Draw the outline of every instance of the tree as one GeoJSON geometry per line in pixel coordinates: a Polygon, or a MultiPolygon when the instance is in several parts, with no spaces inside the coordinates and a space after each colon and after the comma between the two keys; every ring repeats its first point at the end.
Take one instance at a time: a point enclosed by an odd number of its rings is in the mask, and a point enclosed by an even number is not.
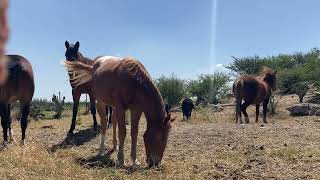
{"type": "Polygon", "coordinates": [[[199,99],[203,99],[209,103],[217,104],[220,100],[221,98],[226,96],[229,93],[230,89],[228,83],[230,80],[230,76],[224,73],[220,72],[219,73],[209,74],[200,74],[197,80],[193,80],[188,83],[188,91],[189,91],[191,95],[199,97],[197,98],[199,99]]]}
{"type": "Polygon", "coordinates": [[[162,76],[158,79],[157,79],[155,83],[159,90],[164,100],[165,99],[166,99],[168,104],[171,106],[177,105],[185,95],[185,82],[177,77],[177,76],[173,74],[168,77],[162,76]]]}
{"type": "Polygon", "coordinates": [[[232,58],[235,60],[229,65],[225,67],[229,69],[233,72],[234,77],[235,76],[244,74],[255,75],[259,74],[260,71],[263,65],[264,66],[266,64],[265,59],[261,59],[259,56],[247,57],[241,58],[237,58],[232,56],[232,58]]]}

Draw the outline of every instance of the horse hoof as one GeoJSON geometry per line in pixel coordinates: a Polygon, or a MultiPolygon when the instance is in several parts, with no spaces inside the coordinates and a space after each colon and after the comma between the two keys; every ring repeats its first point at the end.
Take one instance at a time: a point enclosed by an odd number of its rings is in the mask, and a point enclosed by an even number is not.
{"type": "Polygon", "coordinates": [[[8,147],[8,142],[7,141],[3,141],[1,144],[1,149],[4,149],[8,147]]]}
{"type": "Polygon", "coordinates": [[[25,146],[26,142],[25,144],[25,140],[22,140],[21,142],[21,146],[25,146]]]}
{"type": "Polygon", "coordinates": [[[69,131],[67,134],[67,136],[73,136],[74,135],[73,131],[69,131]]]}
{"type": "Polygon", "coordinates": [[[118,167],[122,167],[126,166],[124,160],[119,160],[121,161],[117,160],[115,162],[115,166],[118,167]]]}

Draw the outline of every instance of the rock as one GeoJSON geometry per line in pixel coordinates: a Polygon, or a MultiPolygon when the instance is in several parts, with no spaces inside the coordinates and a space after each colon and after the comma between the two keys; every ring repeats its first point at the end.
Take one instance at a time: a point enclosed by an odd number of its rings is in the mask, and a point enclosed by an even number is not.
{"type": "Polygon", "coordinates": [[[309,85],[309,89],[306,94],[303,100],[304,103],[309,103],[320,104],[320,93],[318,89],[313,85],[309,85]]]}
{"type": "Polygon", "coordinates": [[[296,104],[292,106],[287,108],[287,109],[290,113],[290,115],[295,116],[309,116],[310,114],[310,107],[308,103],[303,103],[299,104],[296,104]]]}

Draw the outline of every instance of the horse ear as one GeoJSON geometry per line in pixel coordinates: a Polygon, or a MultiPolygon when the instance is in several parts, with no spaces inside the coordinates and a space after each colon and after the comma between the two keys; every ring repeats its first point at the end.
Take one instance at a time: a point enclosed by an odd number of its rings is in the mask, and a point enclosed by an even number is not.
{"type": "Polygon", "coordinates": [[[65,47],[68,48],[69,48],[69,42],[67,41],[65,41],[65,47]]]}
{"type": "Polygon", "coordinates": [[[79,49],[80,44],[78,40],[75,45],[75,48],[78,49],[79,49]]]}

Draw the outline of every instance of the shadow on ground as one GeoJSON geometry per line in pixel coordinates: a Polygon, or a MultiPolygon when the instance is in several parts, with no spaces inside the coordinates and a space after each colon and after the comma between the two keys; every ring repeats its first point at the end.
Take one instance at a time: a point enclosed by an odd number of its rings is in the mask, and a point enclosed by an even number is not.
{"type": "Polygon", "coordinates": [[[69,133],[67,136],[63,141],[59,143],[54,145],[47,150],[50,152],[55,152],[59,149],[66,149],[75,146],[80,146],[87,142],[91,141],[93,139],[99,134],[100,130],[96,131],[95,131],[91,128],[87,129],[81,130],[74,134],[69,135],[69,133]]]}
{"type": "Polygon", "coordinates": [[[84,158],[79,158],[75,159],[75,162],[80,165],[84,167],[89,169],[92,168],[99,168],[114,167],[115,165],[115,163],[110,157],[113,151],[112,149],[111,151],[109,151],[103,156],[92,156],[86,159],[84,158]]]}

